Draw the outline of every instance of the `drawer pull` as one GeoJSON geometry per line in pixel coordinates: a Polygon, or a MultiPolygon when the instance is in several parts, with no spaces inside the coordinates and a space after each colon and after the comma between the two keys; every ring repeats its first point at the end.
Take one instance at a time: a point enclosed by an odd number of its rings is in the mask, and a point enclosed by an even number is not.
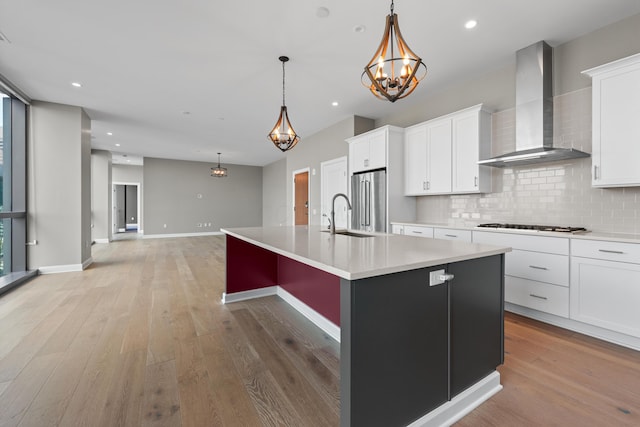
{"type": "Polygon", "coordinates": [[[449,234],[445,234],[446,237],[456,238],[458,237],[457,235],[449,234]]]}
{"type": "Polygon", "coordinates": [[[611,250],[599,249],[599,252],[615,254],[624,254],[624,252],[620,251],[611,250]]]}
{"type": "Polygon", "coordinates": [[[541,296],[534,294],[529,294],[530,297],[531,295],[531,297],[543,300],[548,300],[548,298],[547,297],[541,296]]]}
{"type": "Polygon", "coordinates": [[[418,234],[422,234],[422,232],[420,231],[412,231],[413,233],[418,234]]]}
{"type": "Polygon", "coordinates": [[[548,269],[549,268],[532,265],[529,265],[530,268],[539,270],[543,270],[547,271],[548,269]]]}

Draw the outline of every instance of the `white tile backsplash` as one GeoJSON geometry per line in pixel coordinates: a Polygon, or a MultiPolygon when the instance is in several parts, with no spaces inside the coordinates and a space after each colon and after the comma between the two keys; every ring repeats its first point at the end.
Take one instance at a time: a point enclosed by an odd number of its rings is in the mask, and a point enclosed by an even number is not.
{"type": "MultiPolygon", "coordinates": [[[[631,187],[604,189],[591,187],[591,158],[578,159],[504,169],[494,168],[492,172],[493,193],[478,195],[422,196],[417,199],[417,221],[444,224],[452,226],[472,226],[484,222],[505,222],[552,225],[580,226],[597,232],[640,233],[640,187],[631,187]]],[[[554,145],[565,148],[573,148],[591,153],[591,87],[580,90],[559,96],[554,99],[554,145]]],[[[515,150],[515,108],[494,113],[492,117],[492,154],[497,155],[515,150]]]]}

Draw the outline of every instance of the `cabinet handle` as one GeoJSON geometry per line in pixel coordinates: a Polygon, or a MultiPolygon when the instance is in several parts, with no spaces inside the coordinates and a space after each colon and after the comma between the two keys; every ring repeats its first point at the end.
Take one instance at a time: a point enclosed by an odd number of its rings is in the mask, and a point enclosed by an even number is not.
{"type": "Polygon", "coordinates": [[[478,177],[476,177],[478,176],[474,177],[474,187],[478,187],[478,177]]]}
{"type": "Polygon", "coordinates": [[[598,173],[597,175],[598,169],[597,171],[598,167],[599,166],[595,165],[593,167],[593,179],[596,180],[598,179],[598,173]]]}
{"type": "Polygon", "coordinates": [[[422,232],[420,231],[412,231],[412,233],[418,234],[422,234],[422,232]]]}
{"type": "Polygon", "coordinates": [[[530,297],[531,295],[531,297],[543,300],[548,300],[548,298],[547,297],[541,296],[534,294],[529,294],[530,297]]]}
{"type": "Polygon", "coordinates": [[[449,234],[445,234],[446,237],[456,238],[458,237],[457,235],[449,234]]]}
{"type": "Polygon", "coordinates": [[[543,267],[533,265],[529,265],[530,268],[541,270],[545,270],[545,271],[549,269],[545,267],[543,267]]]}
{"type": "Polygon", "coordinates": [[[599,252],[615,254],[624,254],[624,252],[622,251],[611,250],[599,249],[599,252]]]}

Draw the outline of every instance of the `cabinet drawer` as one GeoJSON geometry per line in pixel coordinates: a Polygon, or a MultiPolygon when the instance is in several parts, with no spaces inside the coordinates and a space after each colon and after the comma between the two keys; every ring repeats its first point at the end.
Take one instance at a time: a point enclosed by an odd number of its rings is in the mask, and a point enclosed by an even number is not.
{"type": "Polygon", "coordinates": [[[471,235],[471,230],[465,230],[442,228],[434,228],[434,238],[440,239],[455,240],[469,242],[472,240],[471,235]]]}
{"type": "Polygon", "coordinates": [[[405,235],[422,237],[433,238],[433,228],[431,227],[404,225],[404,233],[405,235]]]}
{"type": "Polygon", "coordinates": [[[505,277],[505,301],[540,311],[567,318],[569,317],[569,287],[558,286],[510,276],[505,277]]]}
{"type": "Polygon", "coordinates": [[[569,286],[569,260],[568,256],[536,252],[524,251],[516,249],[506,254],[505,273],[512,276],[563,286],[569,286]]]}
{"type": "Polygon", "coordinates": [[[573,239],[571,245],[572,256],[601,259],[613,261],[633,263],[640,264],[640,244],[592,240],[573,239]]]}
{"type": "Polygon", "coordinates": [[[491,244],[502,246],[509,246],[515,249],[527,250],[531,251],[560,254],[561,255],[569,255],[569,239],[562,237],[536,236],[532,235],[516,234],[497,232],[473,231],[473,242],[491,244]]]}

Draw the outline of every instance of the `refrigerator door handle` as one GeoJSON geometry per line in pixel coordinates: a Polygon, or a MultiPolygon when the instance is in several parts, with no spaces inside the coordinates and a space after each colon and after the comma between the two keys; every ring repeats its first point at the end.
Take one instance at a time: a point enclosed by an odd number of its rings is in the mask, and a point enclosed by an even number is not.
{"type": "Polygon", "coordinates": [[[364,226],[369,226],[370,206],[370,185],[369,181],[365,180],[364,183],[365,184],[364,189],[364,195],[365,199],[364,204],[364,226]]]}
{"type": "Polygon", "coordinates": [[[365,224],[365,209],[366,204],[365,189],[365,181],[363,180],[361,181],[360,182],[360,198],[359,196],[360,201],[359,218],[360,226],[364,226],[365,224]]]}

